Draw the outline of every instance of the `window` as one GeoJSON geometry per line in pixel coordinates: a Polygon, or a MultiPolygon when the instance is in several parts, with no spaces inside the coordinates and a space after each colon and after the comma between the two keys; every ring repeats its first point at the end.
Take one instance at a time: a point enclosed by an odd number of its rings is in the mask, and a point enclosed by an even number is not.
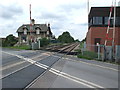
{"type": "Polygon", "coordinates": [[[92,19],[91,17],[89,24],[89,26],[92,25],[92,19]]]}
{"type": "Polygon", "coordinates": [[[49,31],[47,31],[47,35],[49,35],[49,31]]]}
{"type": "Polygon", "coordinates": [[[116,25],[120,25],[120,17],[116,17],[116,25]]]}
{"type": "Polygon", "coordinates": [[[102,17],[93,17],[93,25],[102,25],[102,23],[103,25],[102,20],[103,22],[102,17]]]}
{"type": "Polygon", "coordinates": [[[26,42],[27,41],[26,38],[27,36],[23,34],[22,36],[21,34],[21,38],[22,42],[26,42]]]}
{"type": "Polygon", "coordinates": [[[37,27],[36,34],[40,34],[40,29],[38,28],[37,27]]]}
{"type": "Polygon", "coordinates": [[[105,17],[104,20],[104,24],[107,25],[108,25],[108,17],[105,17]]]}
{"type": "Polygon", "coordinates": [[[25,36],[27,33],[27,29],[23,29],[24,31],[25,36]]]}
{"type": "MultiPolygon", "coordinates": [[[[105,17],[104,20],[104,24],[107,25],[108,25],[108,21],[109,17],[105,17]]],[[[113,25],[113,21],[113,17],[111,17],[112,19],[110,19],[110,25],[113,25]]]]}

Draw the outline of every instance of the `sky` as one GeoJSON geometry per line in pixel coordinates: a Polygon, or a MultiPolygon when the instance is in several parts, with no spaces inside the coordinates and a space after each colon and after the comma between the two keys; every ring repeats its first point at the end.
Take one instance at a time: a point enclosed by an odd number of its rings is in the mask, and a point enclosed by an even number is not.
{"type": "MultiPolygon", "coordinates": [[[[50,23],[52,33],[57,37],[66,31],[70,32],[71,36],[72,36],[76,39],[79,39],[80,41],[86,37],[86,34],[88,30],[87,28],[88,18],[88,13],[87,2],[88,0],[0,0],[0,38],[2,37],[6,37],[7,35],[12,34],[17,37],[18,35],[16,32],[19,27],[24,24],[28,24],[30,23],[29,16],[29,6],[31,3],[31,8],[32,18],[35,19],[35,23],[38,24],[46,24],[50,23]]],[[[90,7],[100,7],[107,6],[111,6],[113,0],[89,0],[89,8],[90,10],[90,7]]],[[[116,0],[117,4],[119,0],[116,0]]]]}

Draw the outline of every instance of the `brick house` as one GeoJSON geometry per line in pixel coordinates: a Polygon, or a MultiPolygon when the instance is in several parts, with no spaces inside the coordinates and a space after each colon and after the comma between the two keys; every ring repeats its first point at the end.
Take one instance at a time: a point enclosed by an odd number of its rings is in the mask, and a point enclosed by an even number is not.
{"type": "Polygon", "coordinates": [[[35,42],[39,39],[43,38],[52,39],[53,36],[51,31],[50,24],[46,25],[48,24],[35,24],[35,22],[33,18],[32,20],[32,26],[29,25],[31,24],[24,24],[17,29],[18,37],[19,44],[23,44],[24,43],[29,44],[29,42],[35,42]],[[31,31],[30,29],[31,26],[31,31]]]}
{"type": "MultiPolygon", "coordinates": [[[[91,7],[90,13],[89,14],[89,18],[88,23],[89,21],[89,26],[88,31],[86,37],[86,46],[87,50],[97,52],[97,47],[95,46],[98,42],[100,45],[104,45],[106,37],[107,28],[108,24],[108,19],[110,11],[110,8],[112,7],[91,7]]],[[[116,21],[115,36],[115,45],[120,45],[120,7],[116,7],[116,21]]],[[[110,30],[109,35],[108,33],[109,37],[111,37],[112,39],[113,35],[113,30],[110,30]]],[[[107,44],[107,46],[111,46],[112,45],[111,41],[108,41],[107,44]]],[[[111,20],[111,24],[110,27],[113,27],[113,20],[111,20]]],[[[112,12],[112,16],[113,18],[113,14],[112,12]]],[[[114,13],[114,10],[113,11],[114,13]]]]}

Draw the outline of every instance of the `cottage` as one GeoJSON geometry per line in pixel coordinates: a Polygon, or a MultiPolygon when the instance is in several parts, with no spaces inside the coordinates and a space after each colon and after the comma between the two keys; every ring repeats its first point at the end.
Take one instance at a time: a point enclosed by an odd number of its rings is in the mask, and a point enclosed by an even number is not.
{"type": "Polygon", "coordinates": [[[23,25],[19,27],[17,31],[18,35],[19,44],[23,44],[24,43],[29,44],[31,42],[35,42],[40,39],[43,38],[52,39],[53,35],[52,37],[51,27],[50,29],[50,24],[46,25],[48,24],[35,24],[35,20],[33,18],[31,21],[31,24],[23,24],[23,25]]]}

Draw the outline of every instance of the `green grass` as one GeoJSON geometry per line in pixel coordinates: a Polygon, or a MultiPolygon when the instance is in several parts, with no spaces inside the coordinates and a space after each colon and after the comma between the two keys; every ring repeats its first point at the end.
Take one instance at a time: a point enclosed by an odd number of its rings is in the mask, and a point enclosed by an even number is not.
{"type": "Polygon", "coordinates": [[[30,48],[30,46],[28,45],[20,45],[22,46],[18,46],[6,47],[5,48],[18,49],[25,50],[29,50],[30,48]]]}
{"type": "Polygon", "coordinates": [[[89,51],[84,51],[82,56],[82,53],[81,53],[77,55],[78,58],[82,58],[90,60],[98,58],[97,57],[97,53],[89,51]]]}
{"type": "Polygon", "coordinates": [[[92,58],[85,56],[84,56],[80,54],[79,53],[78,58],[89,59],[87,60],[92,60],[92,58]]]}

